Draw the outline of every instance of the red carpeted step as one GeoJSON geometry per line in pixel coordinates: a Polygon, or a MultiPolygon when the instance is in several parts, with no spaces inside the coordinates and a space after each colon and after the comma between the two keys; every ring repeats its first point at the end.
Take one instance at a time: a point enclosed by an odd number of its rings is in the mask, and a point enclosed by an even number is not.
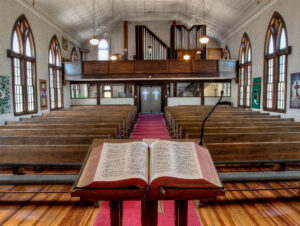
{"type": "Polygon", "coordinates": [[[168,139],[169,137],[163,118],[163,114],[139,114],[137,124],[133,133],[131,137],[133,139],[160,139],[160,138],[164,139],[168,139]]]}

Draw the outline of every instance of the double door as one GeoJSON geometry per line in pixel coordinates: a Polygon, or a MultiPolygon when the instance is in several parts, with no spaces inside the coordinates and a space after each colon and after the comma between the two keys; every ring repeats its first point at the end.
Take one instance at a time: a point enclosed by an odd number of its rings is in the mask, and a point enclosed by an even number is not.
{"type": "Polygon", "coordinates": [[[141,113],[161,113],[161,107],[162,99],[161,101],[162,96],[161,93],[162,89],[161,86],[141,86],[140,89],[140,99],[141,109],[141,113]]]}

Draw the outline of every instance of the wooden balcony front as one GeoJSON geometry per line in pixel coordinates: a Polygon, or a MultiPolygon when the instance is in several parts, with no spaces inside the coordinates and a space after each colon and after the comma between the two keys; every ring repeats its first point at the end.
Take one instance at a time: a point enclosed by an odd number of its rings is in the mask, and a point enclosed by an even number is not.
{"type": "Polygon", "coordinates": [[[187,60],[189,61],[181,60],[141,60],[139,61],[94,61],[72,62],[68,62],[64,63],[64,76],[65,80],[141,80],[161,80],[184,79],[198,80],[205,79],[232,79],[237,77],[237,61],[225,60],[187,60]]]}

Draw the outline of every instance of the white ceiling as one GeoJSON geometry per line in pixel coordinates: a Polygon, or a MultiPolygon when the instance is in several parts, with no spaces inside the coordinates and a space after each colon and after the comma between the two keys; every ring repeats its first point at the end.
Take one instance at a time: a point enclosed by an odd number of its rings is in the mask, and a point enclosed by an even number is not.
{"type": "MultiPolygon", "coordinates": [[[[97,34],[105,32],[111,28],[125,20],[131,21],[174,20],[187,26],[191,26],[194,24],[202,24],[203,7],[202,0],[95,0],[95,13],[97,34]],[[97,27],[100,25],[100,29],[97,27]]],[[[50,20],[66,31],[71,34],[80,41],[88,40],[93,34],[93,0],[23,0],[30,4],[34,3],[33,7],[39,11],[50,20]]],[[[217,39],[222,40],[231,31],[239,25],[245,22],[258,10],[264,6],[277,0],[205,0],[205,22],[207,25],[207,31],[208,35],[217,39]]]]}

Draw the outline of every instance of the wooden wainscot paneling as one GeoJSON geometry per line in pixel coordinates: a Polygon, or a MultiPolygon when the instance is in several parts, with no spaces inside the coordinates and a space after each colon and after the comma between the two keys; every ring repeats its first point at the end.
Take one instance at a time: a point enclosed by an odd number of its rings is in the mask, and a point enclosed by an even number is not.
{"type": "Polygon", "coordinates": [[[188,60],[189,61],[183,60],[169,60],[169,73],[191,73],[193,72],[192,65],[192,61],[188,60]]]}
{"type": "Polygon", "coordinates": [[[108,61],[84,61],[83,64],[83,74],[107,74],[108,72],[108,61]]]}
{"type": "Polygon", "coordinates": [[[135,61],[135,73],[168,73],[168,61],[166,60],[145,60],[141,61],[135,61]]]}
{"type": "Polygon", "coordinates": [[[115,74],[116,73],[134,73],[134,61],[110,61],[109,64],[109,73],[115,74]]]}
{"type": "Polygon", "coordinates": [[[194,73],[214,73],[218,72],[218,60],[196,60],[192,61],[194,65],[193,66],[194,73]]]}

